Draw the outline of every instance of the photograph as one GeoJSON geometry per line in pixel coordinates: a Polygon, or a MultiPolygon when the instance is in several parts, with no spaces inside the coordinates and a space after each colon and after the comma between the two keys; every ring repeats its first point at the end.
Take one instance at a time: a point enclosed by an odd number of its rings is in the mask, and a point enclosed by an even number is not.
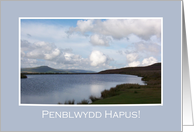
{"type": "Polygon", "coordinates": [[[151,104],[155,105],[162,104],[162,74],[163,64],[162,60],[163,50],[163,17],[75,17],[19,17],[19,62],[19,105],[34,105],[81,106],[87,105],[96,106],[102,105],[106,106],[111,105],[138,105],[151,104]]]}

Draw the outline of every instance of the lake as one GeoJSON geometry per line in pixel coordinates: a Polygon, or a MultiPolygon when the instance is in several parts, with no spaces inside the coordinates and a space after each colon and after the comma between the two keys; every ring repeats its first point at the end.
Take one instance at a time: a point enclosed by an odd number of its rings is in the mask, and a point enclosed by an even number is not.
{"type": "Polygon", "coordinates": [[[89,100],[89,96],[93,95],[94,96],[99,97],[101,96],[101,92],[106,89],[111,89],[109,88],[114,87],[119,84],[130,83],[134,83],[142,85],[146,84],[140,79],[143,77],[139,77],[132,75],[110,74],[62,74],[60,75],[57,74],[53,75],[27,75],[27,79],[21,79],[21,104],[58,104],[58,102],[63,103],[66,101],[75,99],[75,103],[80,102],[81,102],[81,100],[85,99],[89,100]]]}

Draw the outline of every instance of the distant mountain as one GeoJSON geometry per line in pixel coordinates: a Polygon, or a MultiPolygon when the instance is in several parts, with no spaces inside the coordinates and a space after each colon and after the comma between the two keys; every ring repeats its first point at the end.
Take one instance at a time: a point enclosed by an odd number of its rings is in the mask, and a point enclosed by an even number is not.
{"type": "Polygon", "coordinates": [[[21,68],[21,72],[24,73],[96,73],[93,71],[86,70],[72,69],[56,69],[46,66],[39,66],[41,67],[27,68],[21,68]]]}
{"type": "Polygon", "coordinates": [[[146,72],[144,71],[149,72],[156,72],[161,70],[161,63],[156,63],[154,64],[149,66],[135,67],[129,67],[117,69],[112,69],[99,72],[101,74],[135,74],[141,72],[146,72]]]}

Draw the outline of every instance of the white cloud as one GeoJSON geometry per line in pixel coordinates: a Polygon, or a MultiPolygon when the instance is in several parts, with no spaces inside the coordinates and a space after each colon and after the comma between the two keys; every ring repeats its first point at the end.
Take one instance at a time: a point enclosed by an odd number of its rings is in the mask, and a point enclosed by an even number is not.
{"type": "Polygon", "coordinates": [[[152,56],[160,61],[161,51],[161,44],[160,32],[161,24],[160,20],[152,19],[121,19],[99,20],[78,20],[76,25],[70,28],[70,25],[66,24],[62,25],[61,23],[59,24],[37,23],[29,22],[22,22],[21,29],[21,58],[25,59],[29,59],[29,65],[34,66],[46,65],[50,66],[54,68],[72,68],[85,69],[96,70],[109,69],[114,67],[119,68],[128,65],[130,66],[145,65],[151,61],[147,59],[152,56]],[[108,57],[114,58],[114,62],[108,63],[112,60],[108,57]],[[94,53],[91,51],[97,51],[100,53],[94,53]],[[34,59],[35,61],[31,61],[34,59]],[[144,62],[141,60],[145,60],[144,62]]]}
{"type": "Polygon", "coordinates": [[[49,66],[53,68],[70,69],[81,69],[98,71],[112,68],[112,66],[108,65],[109,62],[113,60],[106,55],[99,51],[94,51],[90,54],[89,58],[84,58],[77,54],[72,54],[72,50],[66,49],[61,49],[57,48],[55,44],[42,41],[34,43],[31,43],[27,41],[22,40],[21,43],[21,59],[22,67],[34,67],[38,66],[45,65],[49,66]],[[95,68],[93,67],[96,66],[95,68]]]}
{"type": "Polygon", "coordinates": [[[35,59],[21,58],[21,66],[24,67],[33,67],[38,66],[36,65],[37,61],[36,59],[35,59]]]}
{"type": "Polygon", "coordinates": [[[63,55],[62,55],[60,60],[61,62],[65,62],[67,64],[68,63],[76,65],[79,65],[81,61],[84,62],[88,59],[85,59],[83,58],[79,55],[78,55],[70,53],[63,53],[63,55]]]}
{"type": "Polygon", "coordinates": [[[92,51],[92,52],[90,56],[91,66],[97,66],[101,64],[105,64],[108,60],[107,56],[101,52],[99,51],[92,51]]]}
{"type": "Polygon", "coordinates": [[[134,61],[138,58],[138,54],[136,53],[129,53],[131,54],[127,54],[127,60],[130,62],[134,61]]]}
{"type": "Polygon", "coordinates": [[[40,52],[38,50],[34,50],[32,51],[27,53],[26,56],[26,57],[36,59],[40,59],[44,58],[44,55],[40,52]]]}
{"type": "Polygon", "coordinates": [[[130,67],[135,67],[140,65],[140,61],[134,61],[130,63],[127,65],[130,67]]]}
{"type": "Polygon", "coordinates": [[[90,39],[90,43],[94,45],[100,45],[104,46],[109,45],[109,41],[106,37],[98,35],[99,34],[95,34],[91,36],[90,39]]]}
{"type": "Polygon", "coordinates": [[[45,54],[45,59],[50,60],[56,57],[60,54],[60,50],[56,48],[57,49],[55,49],[49,54],[45,54]]]}
{"type": "Polygon", "coordinates": [[[90,32],[103,35],[106,36],[111,36],[115,39],[120,39],[128,36],[131,34],[137,35],[138,36],[146,40],[150,39],[151,36],[156,35],[159,39],[161,35],[161,20],[157,19],[109,19],[104,21],[98,20],[89,20],[83,21],[81,20],[77,22],[77,27],[69,29],[69,33],[76,32],[81,32],[83,33],[90,32]]]}
{"type": "Polygon", "coordinates": [[[89,31],[93,28],[93,23],[92,25],[93,21],[94,20],[79,20],[77,23],[76,31],[79,31],[83,33],[89,31]]]}
{"type": "Polygon", "coordinates": [[[49,43],[42,41],[34,43],[30,43],[27,41],[21,41],[21,52],[22,58],[35,59],[40,59],[45,61],[49,60],[48,61],[54,62],[59,64],[59,63],[64,65],[68,65],[79,64],[81,60],[82,61],[84,62],[85,60],[78,55],[77,55],[70,53],[72,51],[68,49],[61,49],[57,48],[55,44],[51,43],[49,43]]]}
{"type": "Polygon", "coordinates": [[[161,46],[156,43],[155,43],[148,41],[139,41],[141,42],[134,43],[134,45],[136,49],[137,52],[140,52],[145,53],[149,55],[159,55],[161,52],[161,46]]]}
{"type": "Polygon", "coordinates": [[[21,48],[24,53],[25,50],[26,54],[26,57],[36,59],[52,59],[56,57],[60,54],[60,50],[57,48],[56,47],[53,43],[49,43],[42,41],[34,43],[30,43],[25,41],[21,41],[21,46],[22,46],[21,48]],[[24,49],[23,47],[24,44],[24,49]]]}
{"type": "Polygon", "coordinates": [[[146,58],[142,61],[142,65],[150,65],[156,63],[157,63],[157,59],[153,57],[148,57],[150,58],[146,58]]]}
{"type": "Polygon", "coordinates": [[[72,56],[73,56],[73,54],[67,53],[66,52],[64,56],[66,60],[70,61],[72,56]]]}
{"type": "Polygon", "coordinates": [[[141,64],[139,60],[138,62],[137,60],[139,56],[137,53],[131,53],[126,55],[127,59],[128,63],[129,61],[128,65],[129,67],[133,67],[138,66],[141,64]]]}

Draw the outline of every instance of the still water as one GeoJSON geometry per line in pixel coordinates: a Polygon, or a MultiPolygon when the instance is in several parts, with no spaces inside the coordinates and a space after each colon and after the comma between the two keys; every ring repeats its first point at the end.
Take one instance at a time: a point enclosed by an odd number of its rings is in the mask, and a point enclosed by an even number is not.
{"type": "Polygon", "coordinates": [[[85,99],[89,100],[89,96],[94,95],[92,96],[100,97],[102,91],[106,89],[111,89],[109,88],[114,87],[119,84],[130,83],[134,83],[143,85],[144,83],[145,82],[141,81],[141,77],[139,77],[132,75],[109,74],[88,74],[66,75],[62,74],[64,75],[27,75],[27,79],[21,79],[21,104],[57,104],[58,102],[63,103],[66,101],[75,99],[75,103],[80,102],[81,102],[81,100],[85,99]]]}

